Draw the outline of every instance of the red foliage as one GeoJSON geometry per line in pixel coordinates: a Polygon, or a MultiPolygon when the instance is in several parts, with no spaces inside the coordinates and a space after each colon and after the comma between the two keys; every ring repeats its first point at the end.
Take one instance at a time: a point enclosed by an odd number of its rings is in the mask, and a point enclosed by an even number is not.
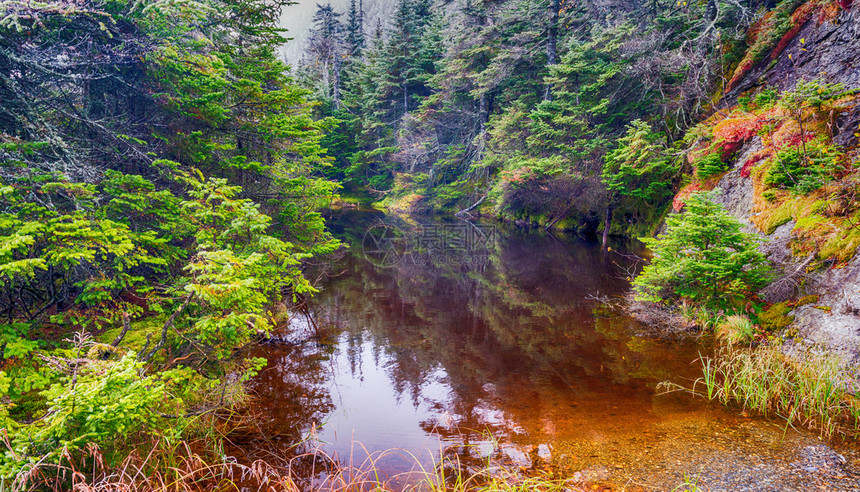
{"type": "Polygon", "coordinates": [[[714,128],[713,133],[716,140],[732,144],[742,144],[753,138],[764,125],[766,121],[766,117],[762,115],[749,114],[741,117],[727,118],[719,122],[714,128]]]}
{"type": "MultiPolygon", "coordinates": [[[[756,42],[758,38],[770,25],[771,20],[773,16],[773,11],[769,11],[749,28],[747,32],[747,41],[748,46],[753,46],[756,42]]],[[[749,50],[746,55],[734,72],[733,76],[726,86],[725,91],[727,92],[734,88],[737,83],[751,70],[754,64],[749,50]]]]}
{"type": "MultiPolygon", "coordinates": [[[[800,146],[802,142],[800,132],[796,132],[778,140],[774,138],[773,145],[777,150],[787,148],[800,146]]],[[[815,139],[816,135],[814,132],[807,132],[804,139],[805,142],[809,142],[815,139]]]]}
{"type": "Polygon", "coordinates": [[[683,188],[675,197],[673,201],[673,209],[675,212],[679,212],[684,208],[686,199],[693,193],[702,190],[702,183],[693,183],[683,188]]]}
{"type": "Polygon", "coordinates": [[[803,4],[792,14],[790,20],[792,26],[781,39],[771,54],[771,60],[776,59],[801,30],[803,26],[811,17],[818,5],[814,0],[803,4]]]}
{"type": "Polygon", "coordinates": [[[740,117],[727,118],[718,123],[714,128],[714,136],[716,141],[720,144],[721,150],[721,157],[724,162],[728,162],[734,153],[741,149],[744,144],[757,135],[758,131],[763,127],[767,120],[766,115],[760,115],[751,114],[740,117]]]}
{"type": "Polygon", "coordinates": [[[759,152],[751,156],[743,165],[740,171],[740,175],[745,178],[749,177],[753,166],[764,159],[770,156],[770,151],[764,152],[759,152]]]}
{"type": "Polygon", "coordinates": [[[838,2],[841,7],[845,10],[849,10],[852,6],[853,2],[853,0],[839,0],[838,2]]]}
{"type": "Polygon", "coordinates": [[[729,162],[734,154],[743,146],[743,142],[725,142],[722,146],[721,154],[721,158],[723,162],[729,162]]]}
{"type": "Polygon", "coordinates": [[[729,82],[726,87],[726,92],[731,91],[740,80],[751,70],[753,66],[753,61],[745,59],[740,66],[736,69],[734,74],[732,78],[729,82]]]}

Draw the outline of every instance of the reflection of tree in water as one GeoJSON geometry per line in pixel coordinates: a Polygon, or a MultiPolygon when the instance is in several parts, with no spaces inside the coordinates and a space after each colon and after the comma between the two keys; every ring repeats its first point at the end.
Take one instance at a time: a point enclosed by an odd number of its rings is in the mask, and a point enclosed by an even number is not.
{"type": "MultiPolygon", "coordinates": [[[[446,437],[473,434],[476,439],[488,428],[514,438],[521,433],[534,437],[554,434],[556,421],[615,411],[621,394],[625,405],[650,405],[652,383],[671,373],[686,373],[688,360],[673,360],[678,349],[634,336],[630,320],[622,316],[594,318],[595,303],[586,297],[595,292],[612,295],[622,293],[628,284],[607,264],[600,249],[571,239],[522,233],[515,230],[498,230],[487,247],[487,264],[412,261],[408,257],[392,268],[381,268],[355,257],[344,260],[348,273],[331,281],[316,300],[314,310],[322,326],[347,333],[347,352],[353,375],[361,372],[361,344],[372,343],[377,365],[382,361],[395,389],[417,405],[421,400],[421,389],[439,368],[444,370],[451,393],[449,402],[435,402],[439,414],[453,415],[453,421],[425,420],[424,429],[446,437]]],[[[360,222],[344,216],[338,221],[347,225],[339,232],[347,234],[363,230],[360,222]]]]}
{"type": "Polygon", "coordinates": [[[254,412],[258,429],[243,440],[241,436],[231,436],[231,440],[245,450],[255,453],[250,459],[288,458],[311,450],[305,446],[293,447],[315,427],[319,428],[326,416],[335,408],[329,390],[331,380],[330,359],[330,349],[324,349],[312,344],[293,345],[289,344],[266,344],[255,349],[253,356],[264,357],[269,361],[266,368],[250,382],[249,389],[254,395],[254,412]]]}

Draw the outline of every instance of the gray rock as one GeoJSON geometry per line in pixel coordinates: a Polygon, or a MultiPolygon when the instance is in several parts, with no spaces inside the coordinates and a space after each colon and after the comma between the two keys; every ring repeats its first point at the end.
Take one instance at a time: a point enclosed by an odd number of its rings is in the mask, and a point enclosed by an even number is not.
{"type": "Polygon", "coordinates": [[[546,462],[552,461],[552,454],[550,448],[547,444],[540,444],[537,450],[537,454],[540,459],[546,462]]]}
{"type": "Polygon", "coordinates": [[[723,192],[717,196],[715,201],[722,204],[730,214],[739,219],[749,229],[753,228],[750,218],[752,211],[754,194],[754,190],[751,179],[741,175],[742,165],[754,154],[762,149],[761,137],[756,136],[743,148],[732,169],[724,175],[717,185],[723,192]]]}
{"type": "Polygon", "coordinates": [[[850,362],[858,362],[860,350],[860,257],[856,257],[844,267],[826,270],[816,274],[813,290],[821,296],[815,305],[805,305],[798,308],[792,313],[796,316],[795,323],[800,335],[810,340],[815,344],[824,346],[841,354],[850,362]],[[825,307],[821,309],[816,306],[825,307]]]}
{"type": "Polygon", "coordinates": [[[798,78],[809,80],[822,79],[826,81],[843,83],[848,89],[860,88],[860,59],[857,55],[860,50],[860,9],[855,7],[849,11],[844,11],[835,19],[818,26],[817,16],[813,15],[780,56],[777,63],[770,68],[770,57],[766,57],[759,65],[753,68],[727,96],[724,102],[727,107],[733,105],[740,94],[763,83],[783,90],[790,89],[798,78]],[[804,44],[799,43],[801,39],[805,40],[804,44]]]}

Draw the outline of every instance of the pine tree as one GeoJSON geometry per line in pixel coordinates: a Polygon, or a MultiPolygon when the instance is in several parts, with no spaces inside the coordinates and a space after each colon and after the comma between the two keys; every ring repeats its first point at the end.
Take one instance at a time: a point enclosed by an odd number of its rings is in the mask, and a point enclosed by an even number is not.
{"type": "Polygon", "coordinates": [[[317,5],[317,10],[313,18],[314,26],[309,35],[308,48],[305,53],[309,56],[308,65],[309,72],[316,74],[324,97],[331,98],[336,108],[340,106],[341,92],[341,67],[345,48],[343,39],[344,28],[339,18],[342,14],[335,12],[330,3],[323,5],[317,5]]]}
{"type": "Polygon", "coordinates": [[[752,294],[767,283],[771,269],[763,253],[757,249],[757,237],[742,231],[740,222],[729,214],[724,207],[712,201],[712,195],[705,193],[695,193],[688,199],[685,212],[667,217],[667,231],[655,239],[647,238],[643,240],[653,252],[653,259],[636,278],[633,285],[637,300],[652,302],[668,302],[686,299],[711,308],[737,308],[743,305],[752,294]]]}

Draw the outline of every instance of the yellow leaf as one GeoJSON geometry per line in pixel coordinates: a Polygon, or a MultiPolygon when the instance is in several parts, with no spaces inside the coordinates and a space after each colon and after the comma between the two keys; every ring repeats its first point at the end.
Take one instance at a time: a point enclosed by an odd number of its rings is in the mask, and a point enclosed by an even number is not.
{"type": "Polygon", "coordinates": [[[805,44],[805,38],[801,38],[800,41],[801,44],[805,44]]]}

